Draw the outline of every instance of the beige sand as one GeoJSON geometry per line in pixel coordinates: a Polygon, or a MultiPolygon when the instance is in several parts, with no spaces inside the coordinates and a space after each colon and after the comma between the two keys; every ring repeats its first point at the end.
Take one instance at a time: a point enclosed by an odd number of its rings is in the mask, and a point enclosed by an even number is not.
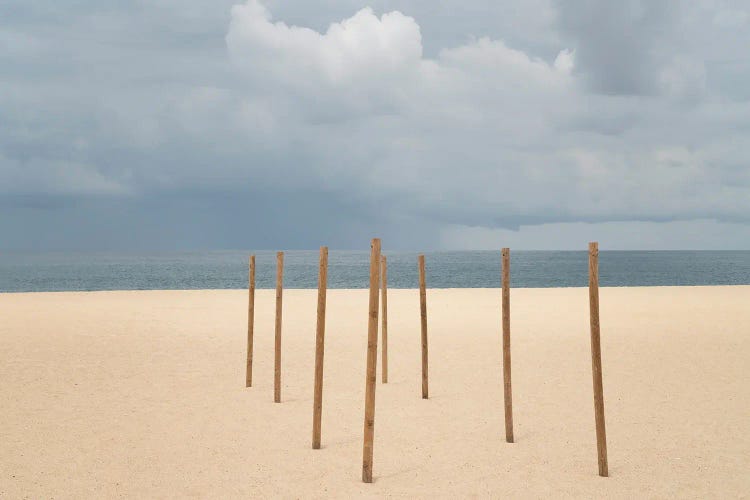
{"type": "Polygon", "coordinates": [[[601,289],[603,367],[610,478],[597,477],[586,289],[517,289],[512,292],[513,379],[516,444],[504,443],[502,401],[499,290],[427,290],[430,333],[430,401],[420,399],[420,342],[417,290],[389,291],[390,384],[377,386],[374,484],[360,483],[364,395],[367,291],[329,291],[323,419],[323,450],[311,450],[315,290],[285,291],[282,404],[273,404],[273,290],[257,292],[255,387],[245,390],[246,291],[176,291],[20,294],[0,294],[0,498],[211,497],[215,498],[364,496],[441,497],[737,498],[750,495],[750,287],[601,289]]]}

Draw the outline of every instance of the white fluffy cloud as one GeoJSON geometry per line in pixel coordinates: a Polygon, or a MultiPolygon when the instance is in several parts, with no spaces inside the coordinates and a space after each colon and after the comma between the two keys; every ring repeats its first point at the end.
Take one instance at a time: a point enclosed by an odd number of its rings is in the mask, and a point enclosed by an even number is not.
{"type": "Polygon", "coordinates": [[[571,72],[573,58],[570,51],[562,50],[554,66],[507,47],[502,41],[484,37],[462,46],[444,49],[436,60],[424,58],[420,28],[416,20],[397,11],[388,12],[379,17],[368,7],[341,21],[332,23],[323,34],[306,27],[290,26],[282,21],[273,21],[270,12],[257,0],[251,0],[233,7],[226,42],[233,63],[244,71],[254,82],[266,90],[282,88],[309,94],[313,97],[331,91],[347,95],[354,92],[364,98],[382,94],[401,95],[408,98],[403,104],[412,103],[424,90],[433,90],[447,95],[458,90],[463,91],[453,99],[465,99],[472,89],[454,87],[462,83],[478,84],[482,87],[504,85],[514,88],[522,81],[528,86],[549,86],[557,84],[571,72]]]}
{"type": "Polygon", "coordinates": [[[282,22],[272,22],[270,12],[259,2],[251,1],[243,5],[237,5],[232,8],[227,44],[234,61],[251,73],[268,72],[263,77],[270,77],[293,87],[307,87],[311,79],[317,84],[325,84],[335,88],[368,85],[373,78],[378,79],[413,70],[422,57],[421,37],[419,27],[414,19],[396,11],[385,14],[379,19],[370,8],[364,8],[349,18],[330,25],[326,33],[322,34],[306,27],[289,26],[282,22]]]}
{"type": "Polygon", "coordinates": [[[250,94],[262,93],[276,106],[277,116],[285,116],[280,131],[306,144],[308,166],[322,173],[345,170],[341,187],[380,197],[415,196],[410,210],[429,212],[474,199],[480,203],[491,203],[503,173],[515,177],[517,169],[495,154],[485,156],[493,146],[501,145],[507,154],[518,155],[538,138],[533,136],[549,126],[549,114],[557,111],[553,105],[563,99],[571,82],[570,76],[571,60],[568,52],[561,53],[569,62],[555,66],[508,47],[501,41],[481,38],[459,47],[442,50],[436,59],[423,58],[420,31],[415,20],[396,11],[377,17],[371,9],[363,9],[350,18],[332,25],[323,33],[272,21],[269,12],[256,0],[233,8],[227,43],[233,62],[247,75],[250,94]],[[477,200],[472,192],[478,188],[483,192],[477,200]]]}

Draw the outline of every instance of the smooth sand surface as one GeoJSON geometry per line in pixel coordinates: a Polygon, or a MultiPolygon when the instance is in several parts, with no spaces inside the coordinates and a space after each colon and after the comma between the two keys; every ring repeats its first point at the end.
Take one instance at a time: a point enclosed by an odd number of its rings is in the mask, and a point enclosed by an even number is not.
{"type": "Polygon", "coordinates": [[[316,290],[287,290],[284,295],[282,403],[273,404],[273,290],[257,291],[254,387],[245,389],[247,291],[166,291],[0,294],[0,498],[218,498],[391,496],[395,497],[636,498],[737,498],[750,496],[750,287],[602,288],[601,297],[603,372],[610,478],[598,477],[594,425],[587,289],[512,289],[512,335],[515,444],[504,443],[499,289],[428,290],[430,400],[421,400],[419,307],[417,290],[389,290],[389,384],[377,384],[373,485],[361,482],[367,311],[367,291],[329,290],[326,342],[322,450],[311,450],[316,290]]]}

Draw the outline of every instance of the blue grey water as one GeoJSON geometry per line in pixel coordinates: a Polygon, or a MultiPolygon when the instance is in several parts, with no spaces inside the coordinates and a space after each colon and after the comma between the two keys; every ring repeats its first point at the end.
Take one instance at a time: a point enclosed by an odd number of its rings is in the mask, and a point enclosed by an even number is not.
{"type": "MultiPolygon", "coordinates": [[[[183,289],[236,289],[248,287],[248,251],[211,251],[150,254],[86,253],[0,253],[0,292],[106,290],[183,289]]],[[[750,284],[750,251],[601,251],[600,256],[600,282],[602,286],[712,285],[750,284]]],[[[587,252],[553,251],[514,251],[511,256],[511,281],[513,287],[574,287],[587,285],[587,252]]],[[[429,288],[455,288],[500,287],[500,251],[426,252],[427,283],[429,288]]],[[[328,282],[330,288],[367,288],[369,272],[369,251],[330,251],[328,282]]],[[[318,255],[316,251],[289,251],[285,253],[284,288],[317,288],[318,255]]],[[[388,252],[388,279],[390,288],[417,288],[417,253],[409,252],[388,252]]],[[[273,288],[275,283],[276,252],[262,251],[257,254],[257,288],[273,288]]]]}

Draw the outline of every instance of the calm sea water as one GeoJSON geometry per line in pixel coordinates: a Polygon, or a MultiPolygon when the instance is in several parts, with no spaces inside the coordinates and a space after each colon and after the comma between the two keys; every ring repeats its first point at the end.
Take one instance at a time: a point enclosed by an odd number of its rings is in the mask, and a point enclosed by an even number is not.
{"type": "MultiPolygon", "coordinates": [[[[154,254],[125,254],[103,253],[77,254],[32,254],[0,253],[0,292],[90,290],[163,289],[234,289],[247,287],[247,251],[215,251],[154,254]]],[[[600,256],[600,282],[602,286],[710,285],[750,284],[750,251],[601,251],[600,256]]],[[[511,281],[513,287],[574,287],[587,285],[587,252],[516,251],[511,253],[511,281]]],[[[427,283],[430,288],[500,287],[500,251],[426,252],[427,283]]],[[[329,255],[329,288],[367,288],[369,273],[369,252],[331,251],[329,255]]],[[[318,251],[286,251],[284,275],[285,288],[317,288],[318,251]]],[[[389,288],[416,288],[418,283],[417,268],[417,253],[388,253],[389,288]]],[[[275,284],[275,251],[256,252],[258,288],[273,288],[275,284]]]]}

